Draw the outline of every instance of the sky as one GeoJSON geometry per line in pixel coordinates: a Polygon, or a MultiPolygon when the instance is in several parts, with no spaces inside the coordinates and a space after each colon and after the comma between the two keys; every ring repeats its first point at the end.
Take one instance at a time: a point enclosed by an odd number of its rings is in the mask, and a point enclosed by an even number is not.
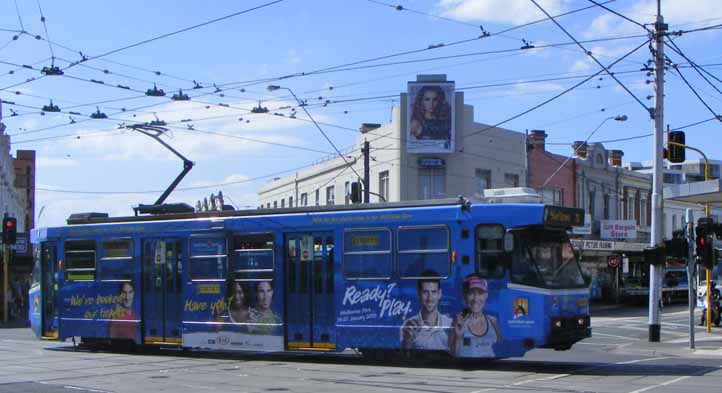
{"type": "MultiPolygon", "coordinates": [[[[506,31],[546,17],[530,0],[274,0],[184,2],[170,0],[107,2],[92,1],[0,0],[0,96],[4,123],[11,138],[11,155],[18,149],[36,151],[36,226],[63,225],[70,213],[96,211],[119,215],[132,215],[132,206],[153,203],[183,168],[181,160],[151,138],[122,126],[162,119],[171,130],[160,138],[196,164],[167,201],[191,203],[222,190],[227,202],[238,208],[255,208],[258,188],[275,177],[286,176],[334,154],[334,149],[307,118],[287,90],[267,91],[270,83],[292,89],[338,149],[352,151],[361,123],[387,123],[400,94],[417,74],[444,73],[465,95],[465,103],[475,107],[475,122],[497,124],[547,100],[602,69],[566,33],[549,20],[506,31]],[[65,72],[62,76],[44,76],[39,70],[55,65],[65,72]],[[192,100],[175,102],[169,98],[182,89],[192,100]],[[154,85],[166,92],[166,97],[145,96],[154,85]],[[40,114],[51,100],[62,112],[40,114]],[[266,115],[249,112],[256,105],[270,109],[266,115]],[[96,110],[107,115],[108,119],[89,119],[96,110]]],[[[557,99],[501,126],[516,131],[543,129],[548,133],[548,150],[568,156],[573,140],[583,140],[608,117],[623,114],[630,119],[624,123],[606,122],[589,141],[607,141],[652,133],[652,125],[647,108],[654,106],[653,77],[643,70],[651,57],[645,29],[597,6],[556,18],[560,25],[606,66],[637,47],[641,47],[612,68],[619,83],[604,73],[557,99]]],[[[669,60],[680,68],[668,70],[665,80],[665,121],[672,129],[715,118],[713,113],[722,113],[722,28],[683,33],[672,38],[685,56],[708,72],[706,81],[678,54],[665,47],[669,60]],[[677,73],[682,75],[711,109],[706,108],[677,73]]],[[[717,0],[664,0],[661,9],[671,31],[686,31],[722,24],[722,4],[717,0]]],[[[710,158],[722,159],[722,146],[715,138],[722,124],[715,120],[685,128],[688,144],[702,148],[710,158]]],[[[655,22],[656,2],[644,0],[616,0],[604,5],[641,24],[655,22]]],[[[624,162],[651,160],[652,137],[604,143],[606,148],[624,150],[624,162]]],[[[587,0],[538,0],[539,5],[553,16],[595,5],[587,0]]]]}

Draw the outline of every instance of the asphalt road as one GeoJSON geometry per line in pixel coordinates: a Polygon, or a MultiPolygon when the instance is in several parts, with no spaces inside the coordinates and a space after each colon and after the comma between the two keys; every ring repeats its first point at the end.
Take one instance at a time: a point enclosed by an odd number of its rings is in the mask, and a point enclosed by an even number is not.
{"type": "Polygon", "coordinates": [[[578,343],[571,351],[534,350],[522,358],[480,362],[457,362],[442,358],[410,361],[391,360],[371,361],[352,355],[319,356],[210,354],[170,350],[157,350],[132,353],[93,352],[74,349],[73,344],[36,340],[29,329],[0,329],[0,392],[58,392],[71,393],[94,392],[343,392],[458,392],[471,393],[494,392],[619,392],[633,393],[652,392],[718,392],[722,383],[722,328],[713,328],[712,334],[705,333],[703,327],[696,327],[697,349],[688,349],[688,314],[681,304],[664,309],[661,343],[648,343],[646,309],[634,308],[600,311],[592,319],[593,337],[578,343]]]}

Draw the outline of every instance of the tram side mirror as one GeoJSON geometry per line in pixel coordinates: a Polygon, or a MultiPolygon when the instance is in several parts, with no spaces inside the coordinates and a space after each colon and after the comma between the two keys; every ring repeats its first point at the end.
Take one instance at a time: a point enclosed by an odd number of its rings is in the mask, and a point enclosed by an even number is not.
{"type": "Polygon", "coordinates": [[[512,252],[514,248],[514,236],[511,232],[506,232],[504,236],[504,251],[507,252],[512,252]]]}

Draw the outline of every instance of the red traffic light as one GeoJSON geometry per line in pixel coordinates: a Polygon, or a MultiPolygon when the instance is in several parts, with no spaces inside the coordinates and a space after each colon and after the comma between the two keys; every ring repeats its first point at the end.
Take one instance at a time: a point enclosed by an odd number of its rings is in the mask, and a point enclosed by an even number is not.
{"type": "Polygon", "coordinates": [[[11,220],[6,220],[5,223],[5,227],[8,228],[13,228],[15,226],[15,222],[11,220]]]}
{"type": "Polygon", "coordinates": [[[2,240],[4,244],[15,244],[17,237],[17,221],[15,217],[4,217],[3,219],[2,236],[2,240]]]}

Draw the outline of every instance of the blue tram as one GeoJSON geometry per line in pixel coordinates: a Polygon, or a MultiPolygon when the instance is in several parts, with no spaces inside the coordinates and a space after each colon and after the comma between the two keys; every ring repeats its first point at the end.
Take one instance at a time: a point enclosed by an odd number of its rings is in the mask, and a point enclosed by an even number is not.
{"type": "Polygon", "coordinates": [[[189,349],[235,351],[342,351],[351,347],[367,354],[387,350],[445,351],[456,357],[497,358],[522,355],[530,349],[541,347],[563,350],[591,335],[588,281],[583,275],[565,231],[583,221],[582,210],[530,204],[470,204],[462,199],[446,201],[243,211],[168,214],[155,216],[111,217],[102,214],[72,215],[67,226],[35,229],[32,233],[36,265],[29,297],[31,326],[38,338],[62,340],[79,337],[86,343],[131,343],[137,345],[171,345],[189,349]]]}

